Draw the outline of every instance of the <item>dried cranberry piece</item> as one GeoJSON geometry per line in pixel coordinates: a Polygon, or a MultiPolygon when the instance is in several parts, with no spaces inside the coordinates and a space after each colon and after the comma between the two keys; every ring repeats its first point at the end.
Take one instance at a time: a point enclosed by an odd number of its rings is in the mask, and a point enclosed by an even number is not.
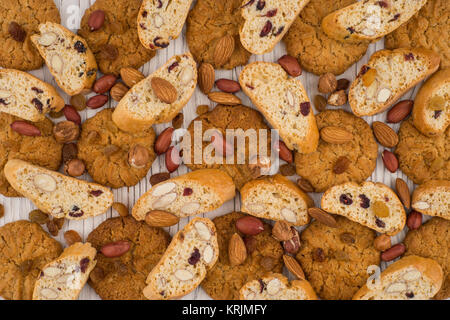
{"type": "Polygon", "coordinates": [[[185,188],[183,192],[183,196],[190,196],[193,192],[194,191],[190,188],[185,188]]]}
{"type": "Polygon", "coordinates": [[[31,90],[36,92],[38,94],[44,93],[42,92],[44,91],[36,87],[32,87],[31,90]]]}
{"type": "Polygon", "coordinates": [[[147,17],[148,13],[145,9],[142,13],[142,17],[145,18],[147,17]]]}
{"type": "Polygon", "coordinates": [[[346,205],[350,205],[354,202],[353,201],[350,197],[350,196],[346,194],[342,194],[340,197],[340,202],[346,205]]]}
{"type": "Polygon", "coordinates": [[[252,86],[248,84],[246,84],[246,87],[252,90],[256,89],[252,86]]]}
{"type": "Polygon", "coordinates": [[[377,3],[380,7],[385,8],[389,7],[388,6],[388,3],[384,1],[378,1],[377,3]]]}
{"type": "Polygon", "coordinates": [[[361,76],[365,74],[370,68],[369,66],[365,65],[364,64],[361,68],[359,75],[361,76]]]}
{"type": "Polygon", "coordinates": [[[385,228],[385,223],[381,220],[378,218],[376,218],[376,222],[375,220],[377,226],[381,228],[385,228]]]}
{"type": "Polygon", "coordinates": [[[262,16],[269,17],[274,17],[277,13],[278,9],[272,9],[274,10],[270,10],[264,15],[262,16]]]}
{"type": "Polygon", "coordinates": [[[162,48],[164,48],[168,47],[169,43],[168,42],[164,42],[160,43],[159,40],[163,39],[160,37],[156,37],[153,42],[155,46],[162,48]]]}
{"type": "Polygon", "coordinates": [[[308,116],[309,112],[310,114],[311,105],[310,107],[310,102],[304,102],[300,104],[300,111],[303,116],[308,116]]]}
{"type": "Polygon", "coordinates": [[[262,293],[266,286],[266,284],[264,283],[262,279],[258,279],[260,286],[260,293],[262,293]]]}
{"type": "Polygon", "coordinates": [[[75,50],[77,50],[78,53],[84,53],[88,50],[87,49],[81,41],[77,41],[74,46],[75,50]]]}
{"type": "Polygon", "coordinates": [[[263,10],[266,4],[266,2],[262,0],[258,0],[256,8],[258,9],[256,10],[263,10]]]}
{"type": "Polygon", "coordinates": [[[10,105],[9,104],[8,102],[7,104],[5,100],[0,98],[0,104],[6,105],[10,105]]]}
{"type": "Polygon", "coordinates": [[[273,26],[270,20],[268,20],[265,24],[262,30],[261,29],[260,37],[264,37],[268,35],[272,29],[273,26]]]}
{"type": "Polygon", "coordinates": [[[361,200],[360,206],[365,209],[369,208],[370,206],[370,200],[366,195],[362,194],[360,194],[359,197],[361,200]]]}
{"type": "Polygon", "coordinates": [[[348,27],[347,30],[351,33],[349,34],[353,34],[355,31],[356,30],[352,27],[348,27]]]}
{"type": "Polygon", "coordinates": [[[409,54],[405,54],[404,57],[405,61],[412,61],[414,60],[414,56],[413,53],[407,53],[409,54]]]}
{"type": "Polygon", "coordinates": [[[99,195],[103,194],[103,191],[101,190],[92,190],[91,189],[90,194],[96,197],[101,196],[99,195]]]}
{"type": "Polygon", "coordinates": [[[251,0],[249,1],[245,4],[242,6],[240,7],[243,8],[247,6],[252,5],[255,1],[256,0],[251,0]]]}
{"type": "Polygon", "coordinates": [[[200,253],[198,249],[196,248],[194,248],[194,250],[191,255],[189,259],[188,258],[188,263],[192,265],[196,265],[196,264],[200,259],[200,253]]]}
{"type": "Polygon", "coordinates": [[[90,260],[89,258],[83,258],[80,262],[80,269],[82,273],[86,273],[84,272],[86,271],[89,264],[90,260]]]}
{"type": "Polygon", "coordinates": [[[158,0],[158,4],[157,8],[162,8],[162,4],[163,5],[161,0],[158,0]]]}
{"type": "Polygon", "coordinates": [[[392,22],[397,20],[400,16],[400,13],[396,13],[398,14],[395,14],[393,18],[387,22],[392,22]]]}
{"type": "Polygon", "coordinates": [[[43,110],[43,105],[41,101],[39,99],[35,98],[31,101],[35,106],[36,108],[41,114],[43,110]]]}
{"type": "Polygon", "coordinates": [[[412,298],[414,297],[414,293],[412,292],[409,292],[404,294],[407,296],[405,297],[412,298]]]}
{"type": "Polygon", "coordinates": [[[433,118],[438,119],[440,116],[442,112],[442,110],[435,110],[434,113],[433,118]]]}
{"type": "Polygon", "coordinates": [[[281,27],[280,27],[276,33],[273,35],[277,36],[282,33],[285,27],[283,26],[281,27]]]}
{"type": "Polygon", "coordinates": [[[179,64],[178,62],[177,62],[175,62],[168,67],[168,71],[169,73],[175,68],[180,65],[179,64]]]}

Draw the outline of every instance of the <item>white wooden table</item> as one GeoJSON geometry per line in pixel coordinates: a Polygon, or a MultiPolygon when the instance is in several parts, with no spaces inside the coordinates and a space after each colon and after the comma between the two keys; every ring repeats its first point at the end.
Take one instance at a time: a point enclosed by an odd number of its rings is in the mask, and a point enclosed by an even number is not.
{"type": "MultiPolygon", "coordinates": [[[[164,158],[161,156],[156,159],[146,177],[133,187],[113,190],[115,201],[121,202],[131,208],[140,196],[150,188],[149,178],[153,173],[166,172],[164,158]]],[[[54,0],[60,11],[62,24],[73,31],[78,29],[81,18],[87,8],[95,2],[94,0],[54,0]]],[[[28,219],[28,213],[36,207],[26,198],[6,198],[0,194],[0,202],[5,208],[5,216],[0,219],[0,226],[21,219],[28,219]]],[[[158,51],[155,57],[140,69],[146,76],[150,74],[174,55],[188,51],[184,27],[183,34],[176,40],[171,42],[168,48],[158,51]]],[[[66,230],[72,229],[77,231],[85,241],[91,231],[108,218],[118,215],[110,209],[106,214],[81,221],[66,220],[65,225],[56,238],[65,246],[63,235],[66,230]]],[[[395,189],[395,180],[398,176],[406,181],[412,191],[413,183],[399,170],[393,174],[384,168],[380,155],[377,160],[377,166],[369,180],[381,182],[395,189]]],[[[183,110],[185,129],[196,116],[196,106],[207,103],[211,108],[215,105],[197,88],[192,98],[183,110]]],[[[346,78],[352,81],[362,66],[374,52],[384,48],[384,39],[370,45],[366,55],[357,63],[337,78],[346,78]]],[[[299,78],[303,84],[311,100],[318,93],[317,89],[318,77],[310,73],[304,71],[299,78]]],[[[249,62],[258,61],[275,62],[280,57],[286,53],[285,45],[280,42],[272,52],[261,56],[252,56],[249,62]]],[[[218,210],[202,215],[211,219],[218,216],[240,209],[240,201],[239,196],[233,200],[226,203],[218,210]]],[[[45,65],[44,68],[29,72],[57,88],[57,85],[45,65]]],[[[224,78],[237,80],[242,67],[238,67],[231,71],[222,70],[216,72],[216,78],[224,78]]],[[[201,288],[197,288],[194,292],[184,297],[183,299],[211,299],[201,288]]],[[[94,290],[86,285],[81,294],[79,299],[100,299],[94,290]]],[[[189,222],[189,218],[183,218],[178,225],[166,229],[172,236],[185,225],[189,222]]],[[[374,121],[385,121],[386,112],[370,117],[363,117],[370,124],[374,121]]],[[[99,110],[86,109],[80,113],[83,121],[95,115],[99,110]]],[[[421,83],[404,95],[403,99],[410,99],[414,97],[421,83]]],[[[253,106],[248,98],[240,91],[237,95],[242,99],[244,105],[253,106]]],[[[168,123],[154,126],[157,134],[172,124],[168,123]]],[[[393,238],[393,244],[402,241],[405,234],[405,230],[393,238]]],[[[180,175],[189,172],[185,166],[181,166],[172,176],[180,175]]],[[[311,194],[317,205],[319,205],[321,194],[311,194]]],[[[61,95],[68,104],[70,97],[58,89],[61,95]]],[[[115,107],[116,103],[111,98],[106,107],[115,107]]],[[[392,124],[392,128],[397,131],[400,124],[392,124]]],[[[81,179],[92,180],[86,173],[81,179]]],[[[379,155],[383,151],[383,147],[379,146],[379,155]]],[[[293,181],[297,181],[298,176],[291,177],[293,181]]],[[[350,112],[348,104],[344,108],[350,112]]],[[[63,117],[55,121],[63,121],[63,117]]],[[[386,266],[383,262],[382,269],[386,266]]]]}

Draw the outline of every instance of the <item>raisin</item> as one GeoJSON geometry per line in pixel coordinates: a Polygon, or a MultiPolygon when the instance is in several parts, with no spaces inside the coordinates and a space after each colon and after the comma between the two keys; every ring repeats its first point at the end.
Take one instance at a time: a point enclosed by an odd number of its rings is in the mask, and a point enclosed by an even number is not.
{"type": "Polygon", "coordinates": [[[310,107],[310,102],[304,102],[300,104],[300,111],[303,116],[308,116],[309,112],[310,114],[311,105],[310,107]]]}
{"type": "Polygon", "coordinates": [[[389,7],[388,6],[388,3],[384,1],[378,1],[377,3],[380,7],[385,8],[389,7]]]}
{"type": "Polygon", "coordinates": [[[365,73],[371,68],[366,65],[363,65],[361,68],[359,75],[361,76],[365,74],[365,73]]]}
{"type": "Polygon", "coordinates": [[[270,17],[274,17],[277,13],[278,9],[272,9],[274,10],[270,10],[263,16],[270,17]]]}
{"type": "Polygon", "coordinates": [[[74,205],[69,213],[69,216],[73,217],[77,218],[75,217],[80,217],[84,215],[84,213],[78,206],[74,205]]]}
{"type": "Polygon", "coordinates": [[[103,194],[103,191],[101,190],[92,190],[91,189],[90,194],[96,197],[101,196],[99,195],[103,194]]]}
{"type": "Polygon", "coordinates": [[[412,61],[414,60],[414,56],[413,53],[407,53],[409,54],[405,54],[404,57],[405,61],[412,61]]]}
{"type": "Polygon", "coordinates": [[[366,195],[362,194],[360,194],[359,197],[361,200],[360,206],[365,209],[369,208],[370,206],[370,200],[366,195]]]}
{"type": "Polygon", "coordinates": [[[189,259],[188,258],[188,263],[192,265],[196,265],[197,263],[200,259],[200,253],[198,249],[196,248],[194,248],[194,250],[191,255],[189,259]]]}
{"type": "Polygon", "coordinates": [[[355,240],[352,234],[347,232],[340,234],[340,240],[344,243],[348,244],[352,244],[355,243],[355,240]]]}
{"type": "Polygon", "coordinates": [[[0,104],[6,105],[10,105],[9,104],[8,102],[7,104],[5,100],[0,98],[0,104]]]}
{"type": "Polygon", "coordinates": [[[350,205],[354,202],[353,201],[350,197],[350,196],[346,194],[342,194],[340,197],[340,202],[346,205],[350,205]]]}
{"type": "Polygon", "coordinates": [[[169,43],[167,42],[160,42],[159,40],[163,39],[160,37],[156,37],[153,42],[155,46],[162,48],[164,48],[168,47],[169,43]]]}
{"type": "Polygon", "coordinates": [[[266,285],[265,284],[262,279],[258,279],[260,286],[260,293],[262,293],[265,288],[266,285]]]}
{"type": "Polygon", "coordinates": [[[442,112],[442,110],[435,110],[434,113],[433,117],[434,119],[438,119],[440,116],[442,112]]]}
{"type": "Polygon", "coordinates": [[[147,29],[144,23],[140,23],[139,25],[141,29],[146,30],[147,30],[147,29]]]}
{"type": "Polygon", "coordinates": [[[33,87],[30,89],[34,91],[38,94],[44,93],[42,92],[44,91],[36,87],[33,87]]]}
{"type": "Polygon", "coordinates": [[[87,49],[81,41],[77,41],[74,45],[75,50],[79,53],[84,53],[88,50],[87,49]]]}
{"type": "Polygon", "coordinates": [[[349,34],[353,34],[355,31],[356,30],[352,27],[348,27],[347,30],[351,33],[349,34]]]}
{"type": "Polygon", "coordinates": [[[31,101],[35,106],[36,108],[41,114],[43,110],[43,105],[41,101],[39,99],[35,98],[31,101]]]}
{"type": "Polygon", "coordinates": [[[8,31],[11,36],[15,41],[20,42],[24,42],[24,41],[26,37],[26,32],[18,23],[13,21],[9,24],[8,31]]]}
{"type": "Polygon", "coordinates": [[[412,292],[407,292],[409,293],[405,293],[406,297],[410,298],[410,299],[414,297],[414,293],[412,292]]]}
{"type": "Polygon", "coordinates": [[[142,17],[145,18],[147,17],[148,13],[145,9],[142,13],[142,17]]]}
{"type": "Polygon", "coordinates": [[[283,26],[281,27],[280,27],[276,33],[275,32],[274,36],[277,36],[282,33],[285,27],[283,26]]]}
{"type": "Polygon", "coordinates": [[[381,220],[378,218],[376,218],[376,222],[375,220],[377,226],[381,228],[385,228],[385,223],[381,220]]]}
{"type": "Polygon", "coordinates": [[[193,192],[194,191],[190,188],[185,188],[183,192],[183,196],[190,196],[193,192]]]}
{"type": "Polygon", "coordinates": [[[84,272],[86,271],[89,264],[90,260],[89,258],[83,258],[80,262],[80,268],[82,273],[86,273],[84,272]]]}
{"type": "Polygon", "coordinates": [[[240,7],[243,8],[247,6],[252,5],[255,1],[256,0],[251,0],[249,1],[245,4],[240,7]]]}
{"type": "Polygon", "coordinates": [[[256,6],[257,10],[263,10],[266,4],[266,2],[262,0],[258,0],[257,4],[256,6]]]}
{"type": "Polygon", "coordinates": [[[314,261],[323,262],[324,262],[326,257],[325,256],[323,249],[319,248],[318,248],[313,251],[313,257],[314,261]]]}
{"type": "Polygon", "coordinates": [[[161,0],[158,0],[158,4],[157,8],[159,9],[160,7],[161,9],[163,4],[161,0]]]}
{"type": "Polygon", "coordinates": [[[399,12],[398,14],[395,14],[393,18],[387,22],[392,22],[397,20],[400,16],[399,12]]]}
{"type": "Polygon", "coordinates": [[[168,67],[168,71],[169,73],[175,68],[180,65],[179,64],[178,62],[177,62],[175,62],[168,67]]]}
{"type": "Polygon", "coordinates": [[[273,25],[272,25],[271,21],[268,20],[265,24],[262,30],[261,29],[260,37],[264,37],[268,35],[272,29],[273,25]]]}

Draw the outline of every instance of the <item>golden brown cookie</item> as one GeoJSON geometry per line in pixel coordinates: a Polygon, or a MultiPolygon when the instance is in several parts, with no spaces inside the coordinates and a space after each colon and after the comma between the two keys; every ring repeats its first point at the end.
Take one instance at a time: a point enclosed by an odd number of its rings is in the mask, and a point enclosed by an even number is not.
{"type": "Polygon", "coordinates": [[[58,257],[62,251],[61,245],[42,229],[40,225],[25,220],[21,220],[4,225],[0,229],[0,296],[9,300],[31,300],[35,282],[40,274],[42,269],[45,265],[58,257]]]}
{"type": "Polygon", "coordinates": [[[6,179],[4,175],[3,169],[7,161],[11,159],[20,159],[53,170],[58,170],[61,163],[61,157],[62,145],[55,140],[53,134],[53,123],[48,119],[32,123],[41,131],[41,136],[26,136],[18,133],[11,129],[11,124],[17,121],[22,121],[24,120],[12,115],[4,113],[0,113],[0,193],[8,197],[19,197],[20,195],[14,190],[6,179]]]}
{"type": "Polygon", "coordinates": [[[39,23],[50,22],[60,23],[60,14],[55,4],[54,0],[5,0],[0,2],[0,41],[1,45],[0,54],[0,66],[6,68],[10,68],[22,70],[32,70],[40,68],[44,62],[40,55],[30,40],[30,36],[38,32],[39,23]]]}
{"type": "Polygon", "coordinates": [[[364,42],[352,44],[344,43],[330,38],[322,31],[321,26],[322,19],[329,14],[337,10],[356,2],[356,0],[311,0],[304,8],[283,39],[286,44],[288,54],[297,58],[304,69],[315,74],[320,75],[329,72],[333,73],[337,75],[341,74],[364,55],[368,47],[368,43],[364,42]]]}
{"type": "Polygon", "coordinates": [[[391,33],[386,36],[385,41],[385,45],[387,49],[404,48],[414,48],[421,47],[432,50],[441,55],[441,68],[445,68],[450,67],[450,25],[448,21],[450,14],[450,1],[446,0],[428,0],[421,10],[407,22],[391,33]]]}
{"type": "Polygon", "coordinates": [[[208,150],[205,148],[212,143],[209,141],[203,141],[202,149],[200,151],[200,146],[197,146],[197,154],[203,153],[202,164],[195,164],[194,157],[195,157],[194,138],[194,122],[201,122],[202,132],[202,137],[206,130],[216,129],[221,132],[222,136],[226,138],[226,129],[241,129],[245,131],[253,128],[257,132],[261,129],[267,130],[267,154],[270,158],[270,145],[271,141],[269,128],[264,121],[263,117],[258,111],[242,105],[232,106],[217,105],[212,111],[201,115],[193,120],[188,128],[191,139],[191,164],[186,164],[190,169],[195,170],[206,168],[213,168],[223,170],[231,176],[237,188],[240,189],[245,183],[258,177],[260,172],[249,164],[248,154],[249,150],[249,142],[246,138],[246,155],[244,164],[238,164],[237,157],[238,147],[236,142],[234,148],[235,158],[233,164],[227,164],[224,156],[220,165],[215,163],[209,164],[205,163],[205,154],[209,155],[208,150]]]}
{"type": "Polygon", "coordinates": [[[215,69],[219,68],[214,61],[214,55],[217,43],[224,36],[229,35],[234,36],[235,48],[229,60],[221,67],[224,69],[233,69],[234,67],[246,64],[251,55],[242,45],[240,41],[239,29],[243,22],[240,8],[242,4],[242,0],[230,0],[226,1],[218,0],[198,0],[195,6],[190,12],[187,19],[187,23],[186,38],[189,48],[195,59],[199,63],[205,62],[213,65],[215,69]]]}
{"type": "Polygon", "coordinates": [[[364,120],[353,115],[343,110],[327,110],[316,115],[317,125],[319,130],[329,126],[338,126],[352,133],[353,137],[351,141],[343,144],[332,144],[320,139],[318,148],[315,152],[308,154],[295,153],[295,161],[297,174],[309,181],[314,188],[316,192],[322,192],[335,185],[351,181],[358,183],[365,181],[372,173],[376,167],[376,163],[378,148],[371,128],[364,120]]]}
{"type": "Polygon", "coordinates": [[[140,42],[138,38],[137,27],[137,17],[142,0],[97,0],[90,8],[85,11],[78,34],[83,37],[87,41],[90,48],[94,53],[98,65],[101,72],[105,74],[119,74],[120,69],[124,67],[138,68],[150,60],[155,55],[155,51],[145,48],[140,42]],[[91,13],[97,10],[101,10],[105,12],[105,20],[101,28],[91,32],[88,22],[91,13]]]}
{"type": "Polygon", "coordinates": [[[431,258],[440,264],[444,272],[444,281],[441,289],[434,298],[437,299],[446,299],[450,298],[450,221],[439,218],[433,218],[415,230],[409,231],[406,236],[404,243],[406,246],[406,251],[405,255],[416,255],[427,258],[431,258]]]}
{"type": "Polygon", "coordinates": [[[255,236],[243,236],[247,249],[247,258],[243,264],[236,266],[231,266],[228,255],[228,244],[234,233],[239,233],[235,226],[236,220],[247,215],[237,212],[233,212],[223,216],[217,217],[213,221],[217,229],[219,249],[219,259],[213,268],[209,270],[205,279],[201,285],[208,295],[217,300],[239,300],[239,291],[244,284],[250,281],[260,278],[268,272],[281,273],[283,266],[282,260],[283,250],[279,241],[275,240],[271,235],[271,226],[264,222],[264,231],[255,236]]]}
{"type": "Polygon", "coordinates": [[[335,216],[338,228],[331,228],[317,221],[313,221],[301,234],[301,247],[296,257],[304,271],[307,279],[311,284],[319,297],[328,300],[350,300],[361,286],[365,284],[369,275],[367,269],[371,265],[380,265],[380,253],[372,246],[377,233],[368,228],[340,216],[335,216]]]}
{"type": "MultiPolygon", "coordinates": [[[[84,161],[88,172],[92,177],[95,182],[114,188],[119,188],[125,186],[134,186],[146,175],[156,157],[154,150],[155,132],[151,127],[146,130],[136,133],[128,133],[121,130],[116,126],[112,120],[113,109],[104,109],[83,123],[80,138],[78,144],[78,157],[84,161]],[[148,159],[142,167],[138,166],[131,166],[130,160],[136,148],[145,148],[147,151],[148,159]]],[[[140,153],[136,153],[136,157],[140,156],[140,153]]]]}
{"type": "Polygon", "coordinates": [[[150,272],[160,259],[168,246],[170,242],[170,236],[163,229],[148,226],[144,221],[138,222],[133,217],[122,217],[110,218],[102,223],[90,233],[87,239],[98,252],[96,257],[97,261],[96,266],[90,275],[89,284],[103,300],[146,300],[142,292],[146,285],[145,281],[150,272]],[[119,257],[111,258],[106,257],[101,251],[103,246],[116,241],[126,241],[130,244],[130,248],[126,253],[119,257]]]}
{"type": "Polygon", "coordinates": [[[411,118],[401,124],[399,131],[399,142],[395,151],[399,161],[400,168],[414,183],[419,184],[432,179],[441,179],[450,180],[450,126],[441,136],[429,137],[422,135],[414,126],[411,118]]]}

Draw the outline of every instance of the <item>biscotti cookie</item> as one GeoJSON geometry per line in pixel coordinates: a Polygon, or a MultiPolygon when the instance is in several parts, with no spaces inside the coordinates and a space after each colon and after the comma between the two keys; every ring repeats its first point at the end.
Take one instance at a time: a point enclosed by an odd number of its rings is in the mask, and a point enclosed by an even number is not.
{"type": "Polygon", "coordinates": [[[389,235],[395,235],[403,229],[406,221],[406,214],[403,205],[393,190],[381,183],[375,183],[367,181],[360,185],[350,182],[335,186],[326,191],[322,197],[321,202],[322,209],[328,212],[344,216],[353,221],[357,222],[381,233],[385,233],[389,235]]]}
{"type": "Polygon", "coordinates": [[[355,80],[353,81],[349,90],[348,100],[354,114],[358,116],[367,116],[376,114],[385,110],[395,103],[404,93],[438,69],[440,60],[439,55],[430,50],[422,49],[410,49],[382,50],[378,51],[371,56],[367,64],[363,65],[355,80]]]}
{"type": "Polygon", "coordinates": [[[437,72],[425,82],[425,83],[420,89],[414,100],[414,107],[412,112],[413,122],[414,126],[423,134],[429,136],[438,135],[444,133],[447,128],[450,124],[450,68],[448,68],[437,72]]]}
{"type": "Polygon", "coordinates": [[[176,39],[181,32],[188,14],[189,9],[192,3],[192,0],[174,0],[176,1],[162,0],[157,1],[151,0],[143,0],[140,9],[137,20],[139,38],[143,46],[150,49],[155,50],[167,47],[171,39],[176,39]]]}
{"type": "Polygon", "coordinates": [[[204,169],[191,172],[165,181],[155,185],[138,199],[132,210],[132,215],[138,220],[143,220],[148,212],[154,210],[163,210],[171,213],[179,217],[185,217],[197,214],[209,212],[219,208],[227,201],[234,198],[236,188],[230,176],[221,170],[215,169],[204,169]]]}
{"type": "Polygon", "coordinates": [[[369,286],[366,284],[357,292],[353,298],[355,300],[425,300],[433,298],[441,287],[443,279],[443,271],[439,264],[434,260],[412,255],[401,259],[388,266],[381,274],[379,279],[375,279],[369,286]]]}
{"type": "Polygon", "coordinates": [[[241,195],[241,211],[257,217],[278,221],[281,220],[286,221],[294,225],[299,226],[307,224],[310,220],[307,209],[314,205],[314,201],[295,184],[285,177],[279,174],[274,175],[251,181],[245,184],[240,191],[241,195]]]}
{"type": "Polygon", "coordinates": [[[146,129],[154,124],[163,123],[171,121],[187,103],[191,97],[196,87],[197,81],[197,71],[196,64],[189,52],[184,54],[175,56],[168,60],[167,63],[157,70],[152,74],[132,87],[120,101],[113,114],[112,119],[120,129],[129,132],[138,132],[146,129]]]}
{"type": "Polygon", "coordinates": [[[30,36],[38,32],[38,28],[39,24],[47,21],[60,23],[60,15],[54,0],[9,0],[0,2],[0,21],[2,21],[2,27],[0,30],[0,43],[2,43],[2,50],[0,50],[0,67],[18,69],[23,71],[38,69],[42,66],[44,62],[39,53],[30,41],[30,36]]]}
{"type": "Polygon", "coordinates": [[[239,79],[242,89],[249,97],[275,129],[279,130],[280,136],[286,144],[289,149],[294,149],[302,153],[310,153],[315,151],[317,147],[319,136],[315,118],[307,94],[300,81],[295,79],[290,79],[288,75],[279,64],[263,62],[255,62],[246,66],[241,73],[239,79]]]}
{"type": "Polygon", "coordinates": [[[76,300],[88,279],[90,273],[96,265],[96,249],[93,248],[90,243],[84,243],[77,242],[64,250],[60,257],[44,266],[40,275],[34,286],[33,300],[76,300]]]}
{"type": "Polygon", "coordinates": [[[242,7],[242,15],[245,21],[240,30],[240,40],[243,46],[249,51],[254,54],[263,54],[272,51],[276,44],[279,42],[289,29],[294,20],[303,8],[310,0],[273,0],[261,1],[243,0],[242,7]]]}
{"type": "Polygon", "coordinates": [[[427,0],[419,0],[415,1],[403,0],[395,0],[387,1],[369,0],[367,1],[361,1],[343,8],[328,15],[322,21],[322,28],[327,35],[332,38],[341,41],[356,43],[363,41],[375,41],[387,34],[392,32],[411,18],[416,13],[420,10],[427,0]]]}
{"type": "Polygon", "coordinates": [[[286,277],[281,274],[270,274],[260,279],[247,282],[240,290],[240,299],[243,300],[317,300],[317,296],[308,281],[304,280],[293,280],[291,283],[286,277]]]}
{"type": "Polygon", "coordinates": [[[415,189],[412,196],[412,208],[415,210],[427,215],[437,216],[445,219],[450,220],[450,180],[429,180],[415,189]]]}
{"type": "Polygon", "coordinates": [[[89,48],[86,41],[73,33],[59,24],[49,22],[39,25],[40,34],[32,35],[31,40],[38,50],[56,81],[61,89],[71,96],[75,95],[91,88],[96,78],[97,70],[97,65],[93,53],[89,48]]]}
{"type": "Polygon", "coordinates": [[[202,281],[206,275],[207,271],[212,268],[218,259],[219,251],[217,240],[217,233],[213,222],[206,218],[194,218],[180,231],[173,237],[172,241],[160,261],[150,273],[147,278],[147,287],[143,289],[144,296],[150,299],[173,299],[182,297],[194,290],[202,281]]]}
{"type": "Polygon", "coordinates": [[[4,168],[5,175],[8,181],[14,189],[32,201],[41,210],[51,215],[56,218],[63,218],[75,220],[79,220],[105,213],[112,204],[113,200],[113,194],[109,189],[103,186],[70,177],[29,163],[21,160],[14,159],[7,162],[4,168]]]}
{"type": "Polygon", "coordinates": [[[54,239],[37,224],[24,220],[21,220],[6,224],[0,228],[0,296],[9,300],[31,300],[32,298],[34,285],[40,274],[43,266],[55,259],[61,254],[62,250],[60,243],[54,239]]]}
{"type": "Polygon", "coordinates": [[[45,119],[45,114],[52,111],[57,112],[61,110],[64,106],[64,101],[54,87],[27,73],[22,71],[11,69],[0,69],[0,111],[14,115],[33,122],[41,121],[45,119]]]}

